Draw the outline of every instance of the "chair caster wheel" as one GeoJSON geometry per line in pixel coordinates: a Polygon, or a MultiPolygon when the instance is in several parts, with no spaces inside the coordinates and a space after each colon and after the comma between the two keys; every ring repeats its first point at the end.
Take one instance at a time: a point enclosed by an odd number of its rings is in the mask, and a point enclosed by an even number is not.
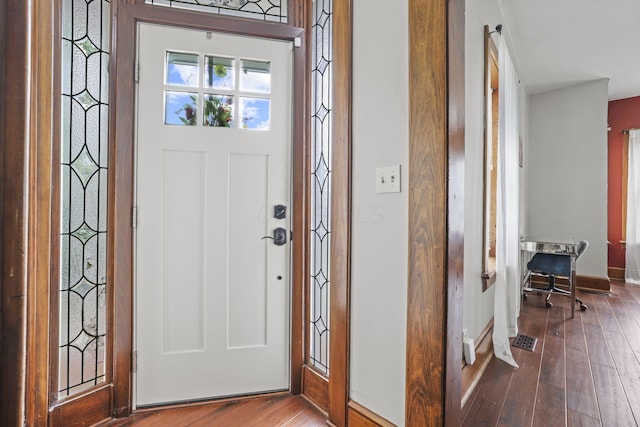
{"type": "Polygon", "coordinates": [[[580,310],[582,311],[586,311],[588,307],[586,305],[582,304],[580,304],[580,310]]]}
{"type": "Polygon", "coordinates": [[[546,302],[546,308],[552,308],[553,306],[554,305],[550,302],[546,302]]]}

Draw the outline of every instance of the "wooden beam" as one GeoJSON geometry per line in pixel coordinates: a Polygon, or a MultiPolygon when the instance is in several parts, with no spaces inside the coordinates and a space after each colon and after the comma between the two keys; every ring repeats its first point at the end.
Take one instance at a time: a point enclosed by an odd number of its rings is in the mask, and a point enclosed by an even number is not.
{"type": "Polygon", "coordinates": [[[23,425],[25,389],[26,304],[27,258],[28,177],[27,172],[28,163],[30,82],[29,58],[31,54],[30,35],[31,22],[29,13],[32,1],[5,1],[0,8],[0,28],[4,29],[0,37],[1,62],[0,69],[0,142],[0,234],[2,241],[0,248],[0,296],[1,300],[0,321],[0,412],[4,426],[14,426],[23,425]]]}
{"type": "Polygon", "coordinates": [[[409,248],[405,425],[411,426],[460,425],[461,313],[463,228],[464,80],[464,6],[461,0],[409,0],[409,56],[412,62],[409,72],[409,248]]]}
{"type": "Polygon", "coordinates": [[[332,148],[331,232],[330,323],[331,327],[329,364],[330,368],[329,385],[329,420],[337,426],[345,426],[347,422],[347,409],[349,390],[350,299],[351,255],[351,129],[352,81],[352,0],[333,0],[333,9],[332,38],[333,42],[332,87],[333,91],[332,148]]]}

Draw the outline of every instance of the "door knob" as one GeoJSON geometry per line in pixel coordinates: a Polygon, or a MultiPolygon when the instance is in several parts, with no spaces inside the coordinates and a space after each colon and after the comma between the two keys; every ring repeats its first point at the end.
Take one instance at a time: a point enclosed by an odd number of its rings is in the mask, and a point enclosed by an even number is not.
{"type": "Polygon", "coordinates": [[[262,237],[263,241],[265,239],[271,239],[273,240],[275,245],[277,246],[281,246],[285,244],[286,244],[287,239],[286,235],[287,233],[285,229],[280,227],[279,227],[273,230],[273,236],[266,236],[262,237]]]}

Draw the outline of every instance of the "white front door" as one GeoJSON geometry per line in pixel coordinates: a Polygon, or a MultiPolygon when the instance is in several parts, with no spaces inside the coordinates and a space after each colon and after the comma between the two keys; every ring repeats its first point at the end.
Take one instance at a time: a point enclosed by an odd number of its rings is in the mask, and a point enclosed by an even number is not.
{"type": "Polygon", "coordinates": [[[135,381],[137,406],[289,389],[290,303],[290,190],[292,43],[140,23],[138,57],[136,204],[136,257],[135,288],[137,369],[135,381]],[[277,246],[273,230],[280,229],[286,243],[277,246]]]}

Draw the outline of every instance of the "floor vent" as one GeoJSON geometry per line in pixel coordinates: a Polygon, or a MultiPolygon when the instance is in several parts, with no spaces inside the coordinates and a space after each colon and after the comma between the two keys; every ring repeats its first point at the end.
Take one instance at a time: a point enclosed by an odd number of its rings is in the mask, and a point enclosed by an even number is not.
{"type": "Polygon", "coordinates": [[[512,346],[524,349],[525,350],[533,352],[535,348],[537,342],[537,338],[534,338],[529,336],[518,334],[513,342],[512,346]]]}

